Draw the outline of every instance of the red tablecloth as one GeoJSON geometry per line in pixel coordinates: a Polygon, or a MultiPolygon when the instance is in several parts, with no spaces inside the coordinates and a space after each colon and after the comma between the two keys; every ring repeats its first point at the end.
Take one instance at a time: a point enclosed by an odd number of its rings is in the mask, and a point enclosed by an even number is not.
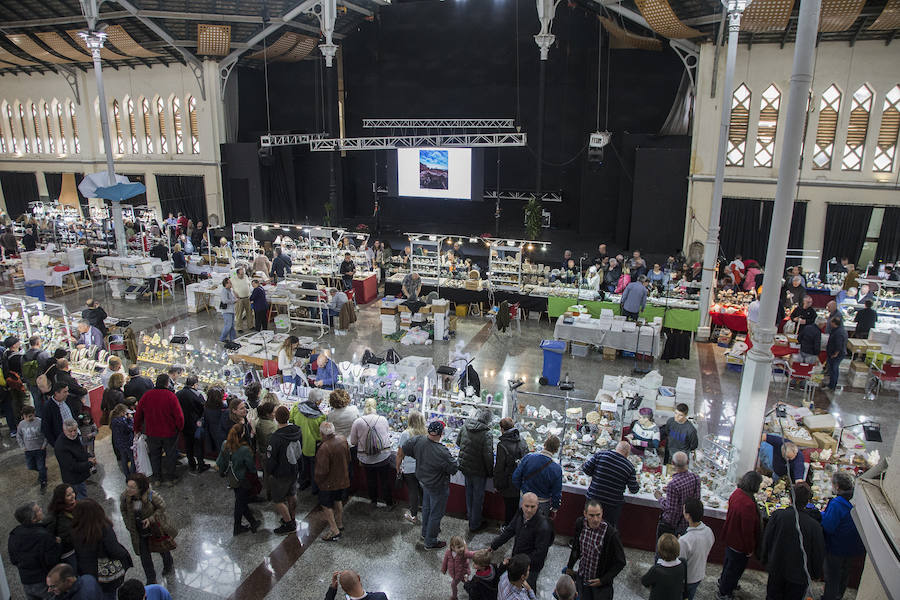
{"type": "MultiPolygon", "coordinates": [[[[780,345],[776,344],[772,346],[772,352],[775,357],[778,358],[784,357],[799,353],[799,348],[793,348],[788,345],[780,345]]],[[[822,363],[826,362],[827,358],[826,352],[824,350],[819,353],[819,361],[822,363]]],[[[753,345],[749,335],[746,340],[748,351],[753,345]]]]}
{"type": "Polygon", "coordinates": [[[83,404],[89,404],[91,417],[96,425],[99,427],[102,415],[102,410],[101,406],[104,389],[101,385],[89,390],[86,403],[83,399],[83,404]]]}
{"type": "Polygon", "coordinates": [[[374,274],[365,279],[353,279],[353,288],[355,295],[355,300],[357,304],[367,304],[377,298],[378,292],[377,279],[374,274]]]}
{"type": "Polygon", "coordinates": [[[710,311],[711,322],[715,325],[726,327],[732,331],[743,332],[747,332],[748,331],[746,315],[737,313],[732,314],[710,311]]]}

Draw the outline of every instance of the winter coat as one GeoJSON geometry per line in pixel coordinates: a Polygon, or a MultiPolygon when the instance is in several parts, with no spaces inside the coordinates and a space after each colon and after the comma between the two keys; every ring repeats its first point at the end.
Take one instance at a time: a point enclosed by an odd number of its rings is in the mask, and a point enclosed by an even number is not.
{"type": "Polygon", "coordinates": [[[483,408],[478,411],[475,417],[467,419],[464,426],[458,431],[457,444],[460,450],[458,459],[460,471],[465,475],[471,477],[491,477],[493,473],[494,458],[493,445],[493,440],[491,432],[491,420],[492,414],[489,409],[483,408]]]}
{"type": "MultiPolygon", "coordinates": [[[[54,445],[57,440],[62,437],[63,421],[59,407],[51,397],[48,397],[42,416],[41,427],[48,444],[54,445]]],[[[74,419],[81,413],[83,405],[80,399],[72,397],[70,394],[65,401],[74,419]]]]}
{"type": "Polygon", "coordinates": [[[117,404],[124,403],[124,394],[122,390],[117,388],[108,388],[104,390],[101,402],[101,408],[104,414],[108,416],[109,414],[117,404]]]}
{"type": "Polygon", "coordinates": [[[469,600],[497,600],[498,586],[499,579],[506,570],[505,566],[492,564],[488,573],[481,575],[476,572],[463,586],[469,596],[469,600]]]}
{"type": "Polygon", "coordinates": [[[184,417],[184,431],[189,433],[195,431],[197,426],[196,422],[202,418],[204,411],[204,403],[202,395],[194,389],[187,387],[183,387],[176,395],[184,417]]]}
{"type": "Polygon", "coordinates": [[[458,553],[454,557],[454,551],[448,547],[444,555],[441,568],[442,573],[450,575],[451,579],[462,580],[470,574],[470,561],[474,556],[474,552],[468,550],[458,553]]]}
{"type": "Polygon", "coordinates": [[[60,547],[56,542],[54,536],[39,522],[16,526],[9,534],[8,547],[10,562],[18,568],[20,578],[23,585],[43,583],[47,574],[60,560],[60,547]]]}
{"type": "Polygon", "coordinates": [[[308,400],[296,404],[291,408],[289,420],[300,428],[302,432],[302,443],[303,455],[307,457],[313,457],[316,453],[316,443],[321,440],[321,434],[319,430],[319,425],[326,419],[326,415],[322,413],[314,402],[308,400]]]}
{"type": "Polygon", "coordinates": [[[138,401],[140,400],[144,393],[154,388],[154,384],[148,377],[142,376],[135,376],[130,378],[124,387],[124,397],[133,397],[138,401]]]}
{"type": "Polygon", "coordinates": [[[302,440],[302,433],[300,428],[292,423],[286,425],[276,430],[269,438],[266,456],[265,471],[269,476],[277,478],[296,478],[298,473],[299,465],[290,463],[287,458],[286,451],[289,444],[293,442],[302,440]]]}
{"type": "Polygon", "coordinates": [[[120,512],[126,527],[129,531],[134,552],[140,555],[140,545],[141,529],[138,525],[138,519],[149,519],[152,524],[157,524],[163,533],[173,538],[177,536],[178,531],[170,522],[166,513],[166,505],[162,497],[153,490],[149,490],[139,498],[142,504],[139,514],[135,509],[135,498],[127,496],[124,491],[120,497],[120,512]]]}
{"type": "MultiPolygon", "coordinates": [[[[119,543],[112,527],[105,526],[100,541],[94,544],[86,544],[78,540],[77,536],[73,538],[79,575],[91,575],[96,578],[98,574],[98,562],[100,558],[107,558],[120,561],[126,570],[134,565],[130,554],[126,548],[119,543]]],[[[105,584],[100,586],[106,588],[105,584]]]]}
{"type": "Polygon", "coordinates": [[[322,491],[336,491],[350,488],[349,472],[348,467],[351,459],[347,440],[341,436],[330,436],[323,441],[316,455],[316,461],[314,475],[316,483],[322,491]]]}
{"type": "Polygon", "coordinates": [[[518,498],[519,490],[512,482],[512,475],[520,460],[528,452],[526,443],[520,436],[518,429],[514,428],[501,434],[497,445],[493,479],[496,491],[505,497],[518,498]]]}
{"type": "Polygon", "coordinates": [[[88,460],[89,456],[78,438],[71,440],[64,435],[60,435],[54,446],[54,451],[59,464],[61,477],[63,482],[70,485],[77,485],[87,480],[90,475],[91,464],[88,460]]]}
{"type": "Polygon", "coordinates": [[[839,556],[856,556],[863,555],[866,551],[850,513],[853,506],[848,498],[838,494],[830,500],[822,516],[821,522],[824,533],[827,553],[839,556]]]}
{"type": "Polygon", "coordinates": [[[206,424],[206,433],[214,452],[219,453],[226,438],[225,432],[223,432],[223,422],[230,422],[230,418],[227,413],[227,409],[224,408],[220,409],[212,409],[206,408],[203,413],[203,418],[206,424]]]}
{"type": "Polygon", "coordinates": [[[168,389],[153,389],[144,394],[138,403],[134,418],[134,425],[135,431],[144,431],[148,437],[169,438],[176,436],[184,427],[184,416],[176,395],[168,389]]]}
{"type": "Polygon", "coordinates": [[[722,533],[726,546],[749,556],[756,550],[761,535],[761,522],[755,499],[741,489],[736,489],[729,498],[728,509],[722,533]]]}
{"type": "Polygon", "coordinates": [[[120,454],[130,452],[132,448],[134,437],[133,422],[130,417],[122,416],[113,419],[110,424],[110,428],[112,433],[112,442],[113,446],[120,454]]]}
{"type": "Polygon", "coordinates": [[[245,445],[241,445],[233,454],[223,447],[216,461],[217,468],[220,474],[224,474],[227,470],[230,464],[236,478],[240,481],[244,481],[248,472],[256,472],[256,467],[251,449],[245,445]]]}
{"type": "Polygon", "coordinates": [[[530,557],[530,566],[532,571],[538,571],[542,569],[550,547],[555,537],[553,526],[549,520],[539,512],[526,522],[523,513],[519,509],[510,524],[491,542],[490,549],[496,550],[506,543],[509,539],[515,538],[511,555],[526,554],[530,557]]]}
{"type": "MultiPolygon", "coordinates": [[[[612,586],[613,579],[626,567],[626,557],[618,530],[612,525],[607,524],[607,528],[604,538],[596,573],[592,574],[579,573],[587,579],[601,579],[601,586],[612,586]]],[[[581,556],[581,548],[580,537],[584,527],[584,517],[578,517],[575,522],[574,535],[571,539],[571,551],[566,568],[572,569],[581,556]]]]}
{"type": "Polygon", "coordinates": [[[52,536],[60,539],[60,551],[62,555],[72,552],[74,548],[72,540],[72,523],[73,521],[71,513],[67,512],[56,514],[52,514],[44,520],[43,525],[52,536]]]}
{"type": "Polygon", "coordinates": [[[806,582],[803,560],[805,551],[807,569],[811,577],[816,580],[822,576],[822,567],[825,556],[825,545],[822,526],[802,510],[799,514],[799,522],[804,552],[801,552],[800,535],[797,531],[797,514],[793,507],[775,510],[771,516],[765,530],[763,550],[770,577],[774,575],[779,575],[788,582],[801,584],[806,582]]]}

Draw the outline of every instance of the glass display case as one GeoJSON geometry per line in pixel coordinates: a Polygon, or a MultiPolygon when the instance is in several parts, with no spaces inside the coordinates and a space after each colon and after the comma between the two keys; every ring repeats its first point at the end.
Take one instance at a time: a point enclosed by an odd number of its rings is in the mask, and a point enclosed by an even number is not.
{"type": "Polygon", "coordinates": [[[408,233],[411,251],[410,270],[419,274],[425,285],[440,286],[440,269],[442,244],[445,237],[441,235],[408,233]]]}
{"type": "Polygon", "coordinates": [[[28,300],[25,305],[25,309],[30,325],[31,335],[39,335],[44,342],[44,348],[68,348],[71,352],[74,347],[72,336],[76,334],[75,325],[75,320],[63,305],[35,300],[28,300]]]}
{"type": "Polygon", "coordinates": [[[522,254],[526,242],[521,240],[488,238],[489,262],[488,275],[493,289],[513,291],[520,291],[523,283],[522,254]]]}

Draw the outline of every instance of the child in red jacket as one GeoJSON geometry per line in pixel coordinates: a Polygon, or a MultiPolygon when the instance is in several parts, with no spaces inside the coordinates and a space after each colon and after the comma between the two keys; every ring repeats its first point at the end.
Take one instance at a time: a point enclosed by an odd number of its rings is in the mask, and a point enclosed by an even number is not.
{"type": "Polygon", "coordinates": [[[445,553],[442,564],[441,572],[451,576],[451,600],[458,600],[457,589],[459,583],[467,581],[470,571],[470,567],[469,560],[474,557],[474,553],[468,550],[466,543],[460,536],[453,536],[450,540],[449,546],[445,553]]]}

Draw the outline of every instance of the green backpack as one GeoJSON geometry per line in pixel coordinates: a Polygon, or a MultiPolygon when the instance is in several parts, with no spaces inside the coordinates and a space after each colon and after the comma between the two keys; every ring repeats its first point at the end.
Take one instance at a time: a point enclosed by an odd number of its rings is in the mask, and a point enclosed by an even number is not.
{"type": "Polygon", "coordinates": [[[35,386],[38,375],[40,375],[39,364],[37,360],[30,360],[32,361],[23,362],[22,367],[22,377],[29,386],[35,386]]]}

